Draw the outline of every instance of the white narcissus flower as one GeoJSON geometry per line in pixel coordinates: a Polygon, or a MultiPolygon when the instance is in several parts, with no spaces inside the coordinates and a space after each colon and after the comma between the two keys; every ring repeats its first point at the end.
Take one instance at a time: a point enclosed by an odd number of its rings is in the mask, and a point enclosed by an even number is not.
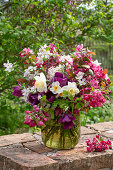
{"type": "Polygon", "coordinates": [[[2,64],[4,65],[5,68],[6,66],[5,71],[11,72],[13,69],[13,64],[8,62],[10,61],[8,60],[7,59],[7,63],[2,64]]]}
{"type": "Polygon", "coordinates": [[[59,97],[63,97],[63,90],[65,90],[65,86],[63,87],[58,91],[58,95],[59,97]]]}
{"type": "Polygon", "coordinates": [[[68,85],[63,87],[64,90],[68,91],[69,95],[72,95],[73,97],[77,94],[79,93],[79,89],[77,87],[75,82],[68,82],[68,85]]]}
{"type": "Polygon", "coordinates": [[[80,85],[85,85],[87,83],[85,81],[87,80],[84,78],[82,79],[81,80],[79,79],[78,81],[80,85]]]}
{"type": "Polygon", "coordinates": [[[53,94],[55,94],[59,93],[60,89],[61,89],[60,84],[57,80],[56,82],[53,82],[52,84],[52,88],[51,86],[50,91],[52,91],[53,94]]]}
{"type": "Polygon", "coordinates": [[[99,60],[94,60],[96,61],[91,62],[97,66],[100,66],[102,64],[97,61],[99,60]]]}
{"type": "Polygon", "coordinates": [[[46,78],[44,74],[45,73],[41,73],[39,74],[41,75],[37,76],[34,77],[36,81],[35,84],[35,86],[39,92],[46,92],[47,90],[46,78]]]}

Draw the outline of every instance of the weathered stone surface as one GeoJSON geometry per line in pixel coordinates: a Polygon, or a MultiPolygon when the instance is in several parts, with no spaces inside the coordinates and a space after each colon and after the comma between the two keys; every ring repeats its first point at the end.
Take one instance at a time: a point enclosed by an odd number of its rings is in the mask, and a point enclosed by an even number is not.
{"type": "Polygon", "coordinates": [[[109,131],[102,132],[101,135],[105,136],[111,139],[113,139],[113,130],[107,130],[109,131]]]}
{"type": "Polygon", "coordinates": [[[18,134],[8,135],[0,136],[0,147],[6,146],[9,145],[18,143],[23,142],[32,141],[36,140],[32,135],[31,133],[24,133],[22,134],[18,134]]]}
{"type": "MultiPolygon", "coordinates": [[[[99,153],[88,153],[86,152],[86,148],[76,148],[76,146],[73,150],[67,151],[61,151],[59,152],[60,156],[59,157],[58,156],[56,160],[59,162],[60,170],[65,170],[63,169],[68,170],[97,170],[101,168],[101,169],[107,167],[105,168],[109,167],[113,167],[113,151],[111,151],[111,150],[99,153]]],[[[54,159],[55,160],[55,156],[54,159]]]]}
{"type": "Polygon", "coordinates": [[[37,141],[39,142],[37,143],[41,143],[42,142],[41,133],[42,132],[37,132],[39,133],[34,133],[33,136],[36,140],[37,141]]]}
{"type": "Polygon", "coordinates": [[[113,170],[110,168],[104,168],[102,169],[97,169],[100,170],[113,170]]]}
{"type": "Polygon", "coordinates": [[[81,135],[93,134],[97,132],[96,131],[87,127],[81,126],[81,135]]]}
{"type": "Polygon", "coordinates": [[[36,141],[32,142],[23,143],[23,146],[35,152],[40,153],[46,153],[54,150],[49,148],[48,148],[44,145],[40,143],[39,143],[36,141]]]}
{"type": "Polygon", "coordinates": [[[97,131],[100,131],[103,137],[106,141],[109,137],[113,143],[113,127],[112,122],[103,122],[105,123],[100,123],[93,125],[88,125],[88,127],[81,127],[81,137],[79,142],[75,147],[74,149],[68,150],[55,150],[45,147],[42,142],[40,133],[28,134],[29,133],[3,136],[0,137],[0,170],[65,170],[108,170],[106,169],[111,170],[113,169],[113,150],[109,150],[101,152],[94,152],[88,153],[86,150],[86,141],[88,138],[93,139],[97,133],[97,131]]]}
{"type": "Polygon", "coordinates": [[[44,155],[39,154],[35,152],[33,152],[29,150],[22,147],[12,147],[14,146],[0,149],[0,165],[1,169],[6,170],[46,170],[57,170],[59,169],[59,165],[58,165],[57,161],[54,160],[44,155]]]}
{"type": "Polygon", "coordinates": [[[108,122],[98,123],[97,124],[87,125],[87,127],[89,127],[93,128],[93,129],[101,132],[106,131],[113,130],[113,121],[108,122]]]}

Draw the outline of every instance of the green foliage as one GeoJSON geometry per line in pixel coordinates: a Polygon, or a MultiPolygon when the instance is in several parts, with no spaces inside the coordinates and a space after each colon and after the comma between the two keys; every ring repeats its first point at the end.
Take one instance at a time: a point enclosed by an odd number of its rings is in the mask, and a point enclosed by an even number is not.
{"type": "Polygon", "coordinates": [[[87,114],[83,113],[81,113],[81,125],[84,126],[87,124],[91,124],[96,123],[107,121],[112,121],[113,119],[113,103],[112,105],[110,104],[106,104],[101,107],[95,108],[90,109],[87,114]]]}
{"type": "Polygon", "coordinates": [[[11,96],[11,92],[7,90],[5,93],[1,93],[0,98],[0,102],[1,100],[0,105],[0,135],[16,133],[16,131],[15,130],[19,128],[23,128],[23,131],[25,127],[28,127],[23,124],[23,122],[24,122],[25,110],[29,109],[30,111],[30,107],[31,106],[27,105],[21,101],[18,101],[18,99],[12,95],[11,96]]]}

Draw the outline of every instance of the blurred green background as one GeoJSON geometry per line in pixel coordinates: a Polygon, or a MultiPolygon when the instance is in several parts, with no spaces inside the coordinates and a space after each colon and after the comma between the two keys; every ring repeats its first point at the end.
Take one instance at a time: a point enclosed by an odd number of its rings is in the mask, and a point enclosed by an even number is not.
{"type": "MultiPolygon", "coordinates": [[[[27,0],[1,0],[0,5],[0,135],[15,133],[20,133],[30,131],[28,127],[24,125],[24,121],[25,111],[31,109],[29,105],[21,101],[16,97],[12,95],[13,87],[17,84],[16,79],[21,78],[23,70],[23,65],[21,59],[18,54],[24,47],[32,49],[37,52],[40,46],[45,44],[54,43],[55,45],[66,53],[71,53],[78,44],[85,44],[83,45],[96,53],[96,57],[94,57],[94,60],[98,59],[102,64],[103,68],[107,68],[109,71],[109,75],[113,75],[113,17],[113,2],[110,0],[70,0],[27,0]],[[8,74],[4,70],[3,63],[7,62],[8,59],[10,63],[14,63],[17,65],[13,73],[8,74]]],[[[96,108],[92,109],[86,114],[81,114],[81,125],[85,125],[87,123],[93,123],[113,120],[113,104],[109,102],[101,108],[96,108]]],[[[113,95],[113,87],[111,87],[111,99],[113,95]]],[[[112,76],[111,78],[112,82],[113,80],[112,76]]]]}

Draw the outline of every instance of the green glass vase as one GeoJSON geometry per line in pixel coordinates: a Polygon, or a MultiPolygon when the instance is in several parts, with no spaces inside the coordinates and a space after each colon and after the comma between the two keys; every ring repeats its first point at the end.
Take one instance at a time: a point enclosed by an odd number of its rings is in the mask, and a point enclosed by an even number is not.
{"type": "Polygon", "coordinates": [[[45,125],[43,125],[41,132],[42,140],[45,145],[50,148],[59,149],[70,149],[74,148],[74,146],[78,143],[80,136],[80,116],[76,116],[76,118],[74,122],[76,124],[70,129],[64,129],[62,124],[55,120],[54,119],[47,121],[45,125]]]}

